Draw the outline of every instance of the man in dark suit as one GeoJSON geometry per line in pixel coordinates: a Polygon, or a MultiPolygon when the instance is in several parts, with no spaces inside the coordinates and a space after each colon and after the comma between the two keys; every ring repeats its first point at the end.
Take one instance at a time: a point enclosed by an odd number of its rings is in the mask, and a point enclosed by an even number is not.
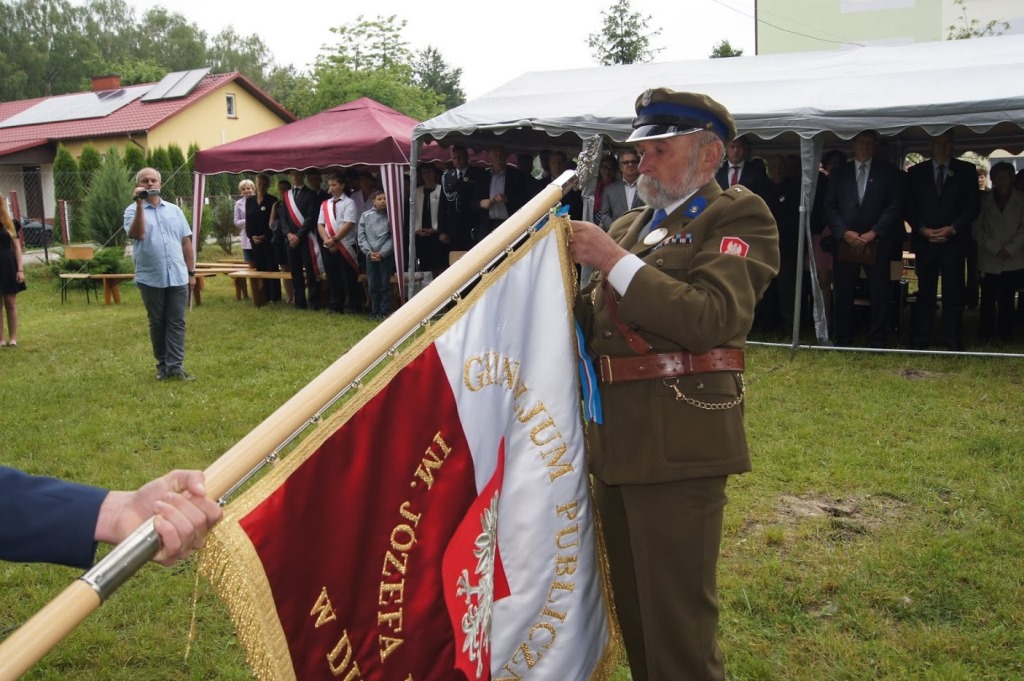
{"type": "MultiPolygon", "coordinates": [[[[280,224],[284,227],[289,264],[294,290],[294,306],[299,309],[319,310],[319,271],[320,265],[317,261],[313,243],[319,246],[317,231],[317,222],[321,202],[318,197],[318,193],[306,186],[304,172],[296,170],[291,172],[292,188],[280,198],[282,203],[277,212],[280,224]]],[[[317,186],[319,186],[319,173],[317,173],[317,186]]]]}
{"type": "Polygon", "coordinates": [[[633,679],[637,681],[672,679],[723,680],[725,666],[715,637],[718,619],[716,576],[728,476],[751,470],[743,422],[743,348],[752,323],[755,305],[779,267],[778,230],[764,201],[741,185],[723,192],[713,178],[723,156],[725,141],[736,134],[732,117],[722,105],[705,95],[658,88],[639,95],[631,138],[641,155],[640,190],[649,208],[628,212],[606,231],[588,222],[574,222],[570,250],[575,261],[595,268],[591,286],[578,297],[575,312],[591,355],[599,358],[604,423],[588,425],[594,494],[604,534],[616,607],[633,679]]]}
{"type": "Polygon", "coordinates": [[[153,560],[166,566],[188,557],[194,550],[202,546],[207,532],[222,516],[221,508],[215,501],[206,497],[202,471],[174,471],[131,492],[112,491],[46,477],[32,476],[11,468],[0,467],[0,516],[5,520],[0,526],[0,560],[27,562],[48,562],[89,569],[93,563],[97,541],[116,545],[151,516],[156,516],[155,528],[163,545],[153,560]]]}
{"type": "Polygon", "coordinates": [[[453,167],[443,173],[441,180],[442,195],[438,208],[438,238],[448,251],[467,251],[473,246],[472,231],[476,224],[477,214],[473,206],[476,193],[476,185],[479,180],[480,173],[469,166],[467,149],[459,145],[453,145],[450,150],[453,167]]]}
{"type": "Polygon", "coordinates": [[[854,301],[862,264],[851,260],[858,252],[877,248],[874,263],[864,265],[870,302],[869,342],[872,347],[888,347],[891,324],[889,313],[892,290],[890,262],[894,239],[903,240],[903,231],[901,217],[901,184],[896,168],[889,163],[873,158],[878,138],[876,131],[863,131],[853,138],[854,159],[844,164],[829,179],[825,203],[826,215],[834,240],[835,342],[841,346],[851,345],[856,328],[854,301]]]}
{"type": "Polygon", "coordinates": [[[476,183],[475,206],[477,213],[477,223],[473,233],[474,243],[478,243],[491,233],[494,229],[522,207],[530,198],[530,181],[528,176],[516,168],[506,164],[507,152],[503,145],[493,145],[488,149],[490,164],[487,174],[476,183]]]}
{"type": "Polygon", "coordinates": [[[627,149],[621,154],[619,163],[621,178],[610,183],[602,190],[600,224],[607,231],[613,222],[630,210],[644,205],[642,198],[637,190],[637,182],[639,178],[639,155],[634,149],[627,149]]]}
{"type": "Polygon", "coordinates": [[[726,146],[726,161],[717,172],[715,178],[721,188],[726,189],[739,184],[749,189],[763,198],[771,191],[772,183],[768,177],[764,163],[759,160],[750,160],[749,155],[749,147],[745,138],[741,136],[728,142],[726,146]]]}
{"type": "Polygon", "coordinates": [[[910,342],[912,348],[921,349],[928,346],[934,323],[939,275],[942,279],[942,321],[944,341],[949,350],[964,349],[963,312],[966,303],[965,267],[972,222],[980,210],[980,198],[975,167],[970,163],[952,158],[953,142],[952,132],[948,131],[930,140],[931,159],[913,166],[907,173],[906,218],[911,228],[911,245],[916,257],[915,266],[919,287],[912,317],[910,342]]]}

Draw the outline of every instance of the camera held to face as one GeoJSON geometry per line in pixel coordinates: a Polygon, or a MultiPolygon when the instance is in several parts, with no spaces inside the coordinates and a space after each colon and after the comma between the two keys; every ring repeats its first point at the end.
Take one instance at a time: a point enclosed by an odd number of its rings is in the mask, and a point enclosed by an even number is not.
{"type": "Polygon", "coordinates": [[[151,197],[155,197],[160,196],[160,189],[150,189],[146,190],[141,190],[137,192],[135,196],[135,200],[145,200],[151,197]]]}

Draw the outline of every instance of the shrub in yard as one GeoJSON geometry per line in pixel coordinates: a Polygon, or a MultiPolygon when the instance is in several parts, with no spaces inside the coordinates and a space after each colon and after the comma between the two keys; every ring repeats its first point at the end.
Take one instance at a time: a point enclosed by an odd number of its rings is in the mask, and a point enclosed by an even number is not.
{"type": "Polygon", "coordinates": [[[134,178],[130,177],[120,155],[115,149],[111,149],[96,172],[83,204],[83,216],[86,227],[86,233],[91,240],[103,246],[113,243],[124,245],[126,238],[123,228],[123,219],[125,208],[131,201],[135,186],[134,178]]]}

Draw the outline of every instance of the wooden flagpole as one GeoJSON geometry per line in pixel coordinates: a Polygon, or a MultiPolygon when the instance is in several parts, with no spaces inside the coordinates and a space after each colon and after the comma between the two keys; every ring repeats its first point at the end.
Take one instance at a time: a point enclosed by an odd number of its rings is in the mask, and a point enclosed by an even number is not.
{"type": "MultiPolygon", "coordinates": [[[[577,185],[577,174],[568,170],[558,178],[393,314],[221,456],[205,472],[207,493],[211,498],[220,499],[313,417],[376,362],[483,270],[511,244],[561,200],[563,194],[577,185]]],[[[151,519],[141,526],[84,575],[74,582],[0,644],[0,681],[14,681],[55,646],[159,550],[159,542],[151,519]]]]}

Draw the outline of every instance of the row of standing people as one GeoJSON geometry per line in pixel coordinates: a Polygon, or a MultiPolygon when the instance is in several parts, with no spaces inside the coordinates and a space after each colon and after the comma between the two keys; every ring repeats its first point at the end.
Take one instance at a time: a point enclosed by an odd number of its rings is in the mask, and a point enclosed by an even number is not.
{"type": "MultiPolygon", "coordinates": [[[[487,169],[470,166],[468,149],[456,144],[451,149],[451,167],[440,174],[433,166],[425,165],[419,169],[420,181],[413,204],[412,224],[416,227],[416,251],[420,269],[439,273],[447,266],[450,253],[467,251],[523,206],[551,181],[570,167],[570,160],[562,150],[541,153],[541,176],[535,179],[525,166],[531,166],[529,155],[518,155],[518,165],[508,164],[508,153],[503,145],[493,145],[488,148],[489,163],[487,169]]],[[[608,154],[600,161],[600,174],[594,199],[595,220],[607,229],[613,221],[629,210],[644,205],[636,189],[639,155],[630,148],[617,159],[608,154]],[[621,178],[616,172],[616,165],[621,171],[621,178]]],[[[571,219],[581,219],[583,214],[583,196],[577,188],[563,196],[562,203],[567,206],[571,219]]]]}
{"type": "MultiPolygon", "coordinates": [[[[1013,190],[1014,170],[1010,164],[998,164],[992,169],[993,191],[984,193],[979,186],[979,172],[973,164],[953,157],[953,136],[949,131],[930,140],[929,159],[902,172],[879,154],[878,135],[866,130],[853,139],[851,160],[838,150],[830,151],[823,160],[811,218],[816,263],[836,345],[852,345],[859,327],[855,305],[863,269],[869,308],[867,339],[871,347],[890,347],[897,324],[892,262],[902,262],[905,248],[913,252],[918,283],[907,343],[913,349],[936,347],[933,331],[937,309],[941,309],[941,346],[949,350],[965,349],[964,313],[972,286],[981,296],[978,342],[987,343],[996,335],[1004,342],[1012,341],[1014,293],[1024,284],[1024,197],[1013,190]]],[[[758,311],[763,326],[782,321],[782,331],[791,331],[797,272],[797,244],[799,233],[800,176],[798,158],[792,168],[783,157],[771,157],[767,174],[757,162],[746,162],[754,169],[742,183],[762,195],[776,219],[780,236],[781,271],[758,311]]],[[[730,183],[732,164],[720,171],[719,182],[730,183]]]]}
{"type": "Polygon", "coordinates": [[[333,173],[327,177],[327,191],[321,188],[323,177],[319,171],[292,171],[290,180],[278,181],[278,196],[270,194],[270,177],[261,173],[254,182],[246,180],[239,185],[243,196],[235,206],[235,224],[243,229],[250,246],[247,258],[258,271],[288,271],[292,279],[286,280],[283,295],[279,281],[267,280],[267,298],[272,303],[286,299],[298,309],[320,310],[320,279],[326,277],[329,293],[327,307],[333,313],[363,313],[365,306],[360,274],[365,270],[370,296],[370,315],[380,319],[388,314],[390,301],[390,278],[394,271],[393,250],[384,195],[369,174],[358,175],[359,188],[348,195],[346,188],[350,181],[345,174],[333,173]]]}

